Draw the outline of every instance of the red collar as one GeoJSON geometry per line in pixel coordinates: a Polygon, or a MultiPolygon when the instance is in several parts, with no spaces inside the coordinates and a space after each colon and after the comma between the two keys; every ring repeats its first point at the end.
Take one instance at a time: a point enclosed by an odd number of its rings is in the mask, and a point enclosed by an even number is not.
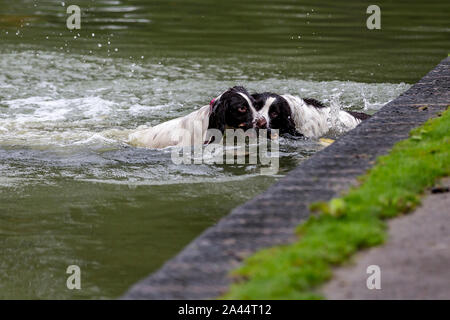
{"type": "Polygon", "coordinates": [[[210,104],[210,115],[212,113],[214,104],[216,100],[215,98],[211,100],[209,106],[210,104]]]}

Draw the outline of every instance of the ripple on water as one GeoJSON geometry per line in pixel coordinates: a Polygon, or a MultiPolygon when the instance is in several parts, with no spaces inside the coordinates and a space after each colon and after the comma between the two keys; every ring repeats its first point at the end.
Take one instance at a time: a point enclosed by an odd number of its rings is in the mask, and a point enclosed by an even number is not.
{"type": "MultiPolygon", "coordinates": [[[[235,60],[227,70],[227,63],[219,66],[193,61],[189,64],[175,60],[166,64],[150,60],[131,62],[125,59],[103,58],[45,52],[26,51],[18,53],[0,53],[0,88],[0,158],[14,166],[0,169],[8,184],[13,184],[16,177],[23,177],[13,168],[18,162],[29,165],[26,176],[32,181],[33,175],[39,175],[43,179],[52,179],[58,170],[76,179],[97,182],[128,184],[172,184],[241,179],[257,174],[258,167],[208,165],[194,166],[186,165],[174,166],[170,160],[170,150],[148,150],[130,147],[126,143],[129,132],[141,125],[150,126],[188,113],[200,107],[228,87],[238,84],[244,85],[251,91],[269,91],[294,94],[318,99],[335,108],[361,110],[372,113],[407,89],[407,84],[373,83],[362,83],[347,81],[316,81],[297,79],[283,79],[263,78],[256,80],[242,80],[246,77],[235,60]],[[221,79],[224,73],[231,79],[239,79],[235,81],[221,79]],[[130,69],[134,70],[132,78],[128,77],[130,69]],[[53,76],[58,73],[58,82],[53,76]],[[100,65],[102,72],[97,72],[100,65]]],[[[281,144],[282,158],[286,158],[287,169],[321,147],[316,143],[283,140],[281,144]]]]}

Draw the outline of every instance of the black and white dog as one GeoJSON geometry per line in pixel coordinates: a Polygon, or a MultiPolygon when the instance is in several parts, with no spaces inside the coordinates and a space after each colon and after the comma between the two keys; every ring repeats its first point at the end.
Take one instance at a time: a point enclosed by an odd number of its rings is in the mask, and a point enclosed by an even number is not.
{"type": "Polygon", "coordinates": [[[271,129],[278,129],[281,135],[287,134],[293,136],[304,136],[310,138],[321,137],[333,129],[338,129],[344,132],[352,129],[358,125],[361,121],[371,117],[363,113],[349,111],[337,110],[333,112],[330,107],[326,107],[320,102],[314,99],[302,99],[298,97],[290,95],[282,95],[267,92],[251,94],[255,101],[255,107],[261,115],[265,117],[267,123],[267,127],[271,129]]]}
{"type": "Polygon", "coordinates": [[[129,135],[129,142],[134,145],[150,148],[163,148],[171,146],[193,146],[199,141],[194,139],[199,136],[201,143],[208,142],[212,142],[207,135],[207,129],[217,129],[224,133],[225,129],[243,129],[244,131],[251,128],[266,128],[266,120],[257,111],[254,106],[254,100],[250,94],[242,86],[236,86],[229,89],[211,101],[211,103],[185,116],[168,121],[147,129],[137,130],[129,135]]]}

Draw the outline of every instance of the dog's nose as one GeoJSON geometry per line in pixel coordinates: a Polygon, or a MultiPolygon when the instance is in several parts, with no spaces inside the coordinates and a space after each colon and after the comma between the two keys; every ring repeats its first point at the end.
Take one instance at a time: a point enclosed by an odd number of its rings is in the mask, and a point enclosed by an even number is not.
{"type": "Polygon", "coordinates": [[[265,129],[267,126],[267,122],[265,118],[263,117],[261,117],[256,120],[256,127],[258,128],[265,129]]]}

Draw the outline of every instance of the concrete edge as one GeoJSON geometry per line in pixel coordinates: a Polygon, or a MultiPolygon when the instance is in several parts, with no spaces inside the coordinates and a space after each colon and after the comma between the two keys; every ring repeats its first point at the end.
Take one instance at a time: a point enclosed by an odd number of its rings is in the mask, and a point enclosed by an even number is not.
{"type": "Polygon", "coordinates": [[[371,118],[341,137],[330,146],[316,153],[270,187],[266,191],[233,210],[216,224],[205,231],[173,258],[168,261],[157,271],[131,287],[121,299],[209,299],[217,297],[225,292],[230,284],[229,271],[238,266],[243,259],[261,248],[288,243],[294,240],[294,228],[309,216],[308,206],[315,201],[326,201],[348,189],[352,185],[356,184],[356,178],[370,168],[378,156],[388,153],[395,143],[408,137],[410,130],[418,126],[447,108],[450,103],[450,58],[447,57],[417,83],[397,98],[386,105],[371,118]]]}

